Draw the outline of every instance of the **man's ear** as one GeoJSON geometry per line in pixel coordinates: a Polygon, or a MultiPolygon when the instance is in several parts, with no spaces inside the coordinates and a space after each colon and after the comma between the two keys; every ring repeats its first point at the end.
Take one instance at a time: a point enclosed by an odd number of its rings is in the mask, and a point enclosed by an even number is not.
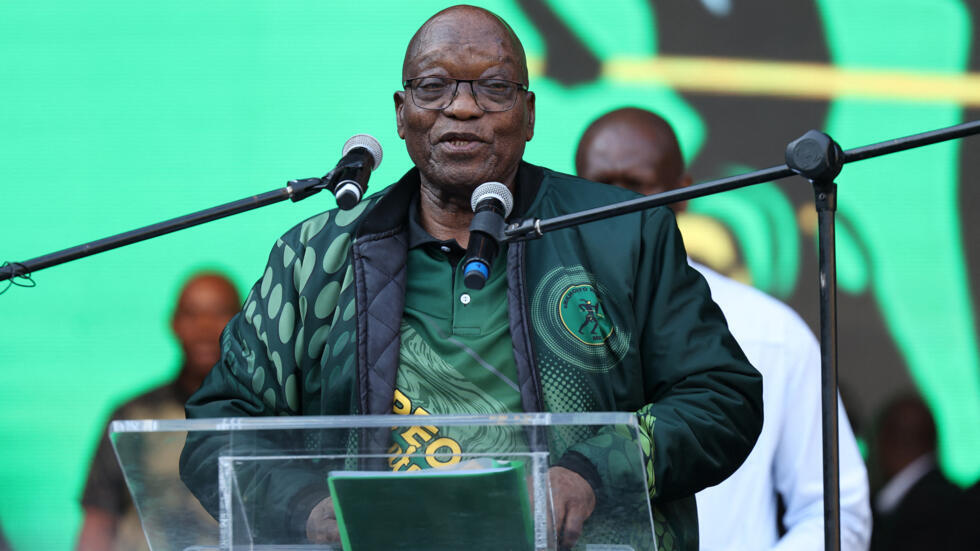
{"type": "Polygon", "coordinates": [[[528,117],[528,120],[526,136],[526,141],[530,141],[533,137],[534,133],[535,115],[535,93],[528,91],[525,92],[528,117]]]}
{"type": "Polygon", "coordinates": [[[181,327],[178,321],[179,313],[176,309],[171,316],[169,325],[174,336],[178,341],[182,341],[185,337],[180,330],[187,326],[185,323],[183,327],[181,327]]]}
{"type": "Polygon", "coordinates": [[[396,91],[393,96],[396,112],[396,121],[397,133],[401,139],[405,139],[404,125],[403,110],[405,103],[405,91],[396,91]]]}

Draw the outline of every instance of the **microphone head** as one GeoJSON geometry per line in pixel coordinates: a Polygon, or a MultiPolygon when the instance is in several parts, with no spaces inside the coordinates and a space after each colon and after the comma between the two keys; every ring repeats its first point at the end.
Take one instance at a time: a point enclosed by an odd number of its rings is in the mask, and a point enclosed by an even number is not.
{"type": "Polygon", "coordinates": [[[510,214],[513,207],[513,197],[510,191],[504,184],[497,182],[486,182],[477,187],[474,191],[471,197],[471,207],[475,212],[478,204],[482,201],[489,198],[495,198],[503,204],[505,213],[504,214],[505,220],[510,214]]]}
{"type": "Polygon", "coordinates": [[[368,134],[356,134],[348,139],[343,146],[342,156],[345,156],[352,150],[359,147],[368,151],[374,161],[372,171],[377,169],[381,163],[383,155],[380,143],[372,136],[368,134]]]}

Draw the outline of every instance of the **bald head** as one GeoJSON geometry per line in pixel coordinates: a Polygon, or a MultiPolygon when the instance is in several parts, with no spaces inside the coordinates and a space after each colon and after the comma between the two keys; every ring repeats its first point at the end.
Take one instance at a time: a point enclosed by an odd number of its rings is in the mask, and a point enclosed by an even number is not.
{"type": "Polygon", "coordinates": [[[534,94],[527,89],[527,67],[523,49],[511,28],[492,12],[471,6],[456,6],[440,12],[428,20],[413,37],[407,50],[403,67],[403,81],[414,81],[393,94],[399,138],[405,139],[407,152],[420,173],[422,222],[427,229],[436,229],[436,215],[444,226],[462,228],[461,243],[468,239],[469,218],[473,216],[469,203],[474,188],[483,182],[496,181],[512,187],[527,142],[534,136],[534,94]],[[443,108],[418,102],[419,84],[423,76],[456,81],[451,90],[442,87],[440,93],[447,102],[443,108]],[[479,101],[490,98],[505,98],[512,104],[504,109],[485,109],[479,101]],[[505,81],[512,84],[496,83],[497,88],[491,92],[489,81],[505,81]]]}
{"type": "Polygon", "coordinates": [[[689,181],[684,172],[683,159],[676,137],[669,123],[659,116],[649,111],[636,108],[623,108],[605,114],[592,123],[585,131],[580,141],[575,158],[576,169],[579,176],[593,181],[611,184],[648,195],[684,187],[689,181]]]}
{"type": "Polygon", "coordinates": [[[184,355],[184,369],[182,377],[198,384],[220,357],[220,346],[219,341],[221,332],[240,307],[241,301],[237,290],[234,285],[227,277],[215,272],[203,272],[191,277],[181,290],[172,319],[172,328],[179,342],[184,355]]]}
{"type": "Polygon", "coordinates": [[[476,36],[496,42],[500,45],[501,56],[496,62],[501,63],[511,63],[515,65],[521,83],[528,85],[528,74],[526,57],[522,44],[513,30],[502,18],[485,9],[469,5],[457,5],[445,9],[435,14],[422,25],[409,42],[403,63],[402,74],[402,81],[420,76],[417,72],[417,67],[425,62],[425,43],[430,42],[449,42],[457,44],[460,52],[464,52],[476,36]]]}

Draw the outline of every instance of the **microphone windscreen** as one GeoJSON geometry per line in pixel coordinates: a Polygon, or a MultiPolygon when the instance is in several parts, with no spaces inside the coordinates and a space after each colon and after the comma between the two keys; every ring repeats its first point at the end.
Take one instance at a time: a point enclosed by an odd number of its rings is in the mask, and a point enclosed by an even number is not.
{"type": "Polygon", "coordinates": [[[368,134],[356,134],[348,139],[345,143],[342,152],[342,156],[346,156],[350,151],[358,147],[363,148],[369,152],[374,162],[372,171],[377,169],[381,163],[383,155],[382,148],[379,142],[372,136],[368,134]]]}
{"type": "Polygon", "coordinates": [[[475,212],[478,204],[482,201],[488,198],[496,198],[503,204],[505,213],[504,218],[509,216],[513,207],[513,197],[509,189],[503,184],[499,182],[486,182],[477,187],[471,196],[471,209],[475,212]]]}

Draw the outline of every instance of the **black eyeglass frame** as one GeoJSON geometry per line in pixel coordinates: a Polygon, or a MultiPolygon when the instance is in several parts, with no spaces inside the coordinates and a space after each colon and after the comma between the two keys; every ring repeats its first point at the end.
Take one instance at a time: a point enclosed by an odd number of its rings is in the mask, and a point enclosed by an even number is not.
{"type": "Polygon", "coordinates": [[[441,111],[449,107],[456,98],[459,88],[460,83],[466,82],[470,84],[470,93],[478,107],[485,112],[506,112],[513,108],[516,103],[516,91],[520,91],[525,92],[529,91],[529,86],[519,82],[499,78],[457,79],[452,77],[431,75],[426,75],[405,80],[402,84],[403,88],[408,90],[414,104],[421,109],[436,111],[441,111]],[[414,96],[414,87],[410,85],[416,81],[422,80],[429,78],[436,78],[455,82],[454,88],[445,106],[441,107],[427,107],[420,105],[414,96]],[[516,89],[513,102],[506,109],[485,109],[481,103],[473,83],[481,81],[492,81],[505,82],[516,86],[516,89]]]}

